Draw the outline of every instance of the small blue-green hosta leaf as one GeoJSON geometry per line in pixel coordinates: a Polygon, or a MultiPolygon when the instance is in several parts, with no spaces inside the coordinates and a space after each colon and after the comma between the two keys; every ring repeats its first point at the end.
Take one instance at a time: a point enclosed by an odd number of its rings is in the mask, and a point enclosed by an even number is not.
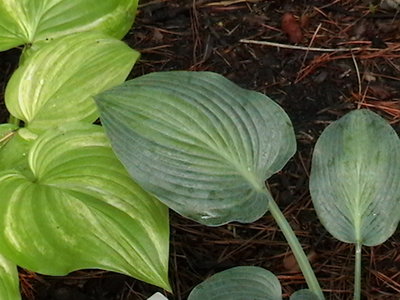
{"type": "Polygon", "coordinates": [[[0,299],[9,300],[20,300],[21,298],[19,288],[19,279],[18,275],[17,266],[13,263],[8,260],[1,255],[0,256],[0,299]]]}
{"type": "Polygon", "coordinates": [[[111,141],[114,151],[130,173],[144,188],[154,194],[164,203],[179,213],[206,225],[220,225],[231,221],[252,222],[266,213],[271,196],[264,186],[264,181],[284,166],[295,150],[295,139],[291,122],[281,107],[263,94],[242,89],[222,76],[211,72],[192,72],[176,71],[149,74],[127,82],[120,86],[100,94],[95,98],[99,108],[102,122],[111,141]]]}
{"type": "Polygon", "coordinates": [[[387,240],[394,232],[400,220],[400,141],[396,133],[385,120],[373,112],[366,110],[357,110],[349,113],[326,128],[318,140],[313,155],[310,182],[310,190],[315,209],[323,225],[334,237],[344,242],[361,244],[369,246],[377,245],[387,240]]]}
{"type": "Polygon", "coordinates": [[[0,213],[0,252],[18,265],[37,272],[52,275],[62,275],[81,268],[99,268],[123,273],[162,287],[169,289],[167,276],[169,233],[168,216],[167,208],[137,185],[130,177],[113,153],[101,126],[77,123],[47,131],[34,142],[28,154],[28,161],[32,176],[27,176],[21,172],[13,169],[0,172],[0,188],[1,192],[0,213]]]}
{"type": "Polygon", "coordinates": [[[26,127],[33,131],[41,131],[66,122],[81,121],[93,122],[98,116],[92,96],[106,89],[123,82],[129,73],[139,54],[122,42],[99,33],[79,33],[55,40],[45,45],[38,51],[32,54],[14,74],[8,83],[5,96],[7,107],[13,116],[24,121],[26,127]]]}
{"type": "Polygon", "coordinates": [[[319,298],[311,291],[307,289],[305,289],[297,291],[291,295],[290,300],[319,300],[319,298]]]}
{"type": "Polygon", "coordinates": [[[241,266],[232,268],[216,274],[195,287],[189,295],[188,300],[250,300],[282,300],[281,287],[279,281],[274,274],[260,267],[248,266],[241,266]]]}
{"type": "Polygon", "coordinates": [[[55,38],[79,32],[88,31],[97,31],[105,33],[117,38],[122,38],[129,30],[134,20],[136,12],[138,0],[110,0],[104,1],[90,0],[8,0],[6,1],[0,1],[0,51],[5,50],[23,44],[30,44],[38,41],[55,38]]]}

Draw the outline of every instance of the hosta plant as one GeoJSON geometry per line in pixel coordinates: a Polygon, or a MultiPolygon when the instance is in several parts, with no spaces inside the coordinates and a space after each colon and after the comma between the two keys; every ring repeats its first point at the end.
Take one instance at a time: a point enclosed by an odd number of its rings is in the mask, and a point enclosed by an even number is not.
{"type": "MultiPolygon", "coordinates": [[[[271,212],[289,243],[308,284],[309,290],[301,290],[293,295],[292,299],[325,299],[309,263],[295,235],[265,185],[264,181],[283,167],[295,151],[295,138],[290,120],[281,108],[265,95],[243,89],[219,75],[208,72],[191,72],[175,71],[149,74],[124,83],[95,97],[101,116],[102,123],[118,157],[131,175],[140,185],[178,213],[206,225],[215,226],[233,221],[252,222],[264,215],[267,210],[271,212]]],[[[376,245],[383,242],[392,235],[400,219],[399,209],[400,189],[398,170],[400,166],[400,142],[395,132],[385,120],[370,111],[362,110],[350,113],[327,128],[316,145],[310,182],[311,193],[318,216],[329,232],[341,241],[354,243],[356,247],[355,286],[354,299],[360,299],[361,245],[376,245]]],[[[246,294],[253,299],[281,299],[279,282],[271,273],[263,269],[242,267],[218,274],[196,288],[190,296],[189,300],[206,299],[247,299],[246,294]]]]}
{"type": "Polygon", "coordinates": [[[280,106],[263,94],[243,89],[218,74],[207,72],[192,72],[176,71],[149,74],[132,80],[105,92],[95,97],[101,116],[102,123],[117,155],[128,171],[140,185],[178,213],[206,225],[215,226],[233,221],[252,222],[260,218],[268,210],[272,213],[288,240],[303,270],[311,291],[322,297],[322,293],[308,260],[293,232],[265,185],[265,180],[281,169],[295,152],[296,146],[294,131],[290,120],[280,106]]]}
{"type": "Polygon", "coordinates": [[[21,1],[0,1],[0,50],[23,44],[26,51],[19,67],[12,76],[6,87],[5,98],[6,105],[11,115],[9,122],[0,126],[0,299],[20,300],[17,266],[48,275],[64,275],[74,270],[85,268],[98,268],[120,272],[170,290],[167,275],[169,231],[167,208],[132,180],[115,156],[101,126],[92,124],[98,117],[93,95],[123,82],[139,55],[122,42],[116,39],[126,33],[132,24],[137,4],[137,0],[99,1],[58,0],[50,1],[25,0],[21,1]]]}
{"type": "MultiPolygon", "coordinates": [[[[319,218],[327,230],[338,240],[355,245],[354,299],[361,299],[361,254],[362,246],[374,246],[385,242],[395,231],[399,222],[400,198],[400,176],[398,172],[400,161],[400,141],[396,133],[385,120],[373,112],[366,110],[357,110],[346,115],[326,128],[316,144],[313,156],[310,189],[314,205],[319,218]]],[[[248,299],[243,295],[249,295],[253,299],[281,299],[279,282],[272,274],[261,268],[238,267],[216,274],[195,288],[189,296],[189,300],[212,299],[224,300],[233,299],[233,295],[238,299],[248,299]],[[265,278],[260,278],[262,273],[265,278]]],[[[291,299],[302,299],[306,300],[317,299],[309,290],[301,290],[292,295],[291,299]]]]}
{"type": "Polygon", "coordinates": [[[357,110],[346,115],[326,128],[316,144],[313,156],[310,183],[310,190],[314,206],[320,220],[327,230],[338,240],[355,245],[355,256],[354,299],[361,299],[361,256],[362,246],[374,246],[385,242],[395,231],[400,219],[400,175],[398,171],[400,167],[400,141],[396,133],[386,121],[376,114],[367,110],[357,110]]]}

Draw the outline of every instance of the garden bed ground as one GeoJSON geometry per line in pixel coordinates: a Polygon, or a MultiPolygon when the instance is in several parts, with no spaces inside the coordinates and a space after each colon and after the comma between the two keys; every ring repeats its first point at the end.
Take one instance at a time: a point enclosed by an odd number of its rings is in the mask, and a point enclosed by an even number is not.
{"type": "MultiPolygon", "coordinates": [[[[400,130],[400,18],[395,11],[377,9],[371,1],[345,0],[341,1],[219,0],[155,0],[142,2],[136,24],[124,41],[142,53],[142,57],[135,67],[131,78],[154,71],[178,70],[211,71],[221,73],[241,86],[267,94],[281,105],[292,119],[297,135],[298,151],[282,171],[269,180],[269,186],[276,200],[298,235],[311,261],[328,299],[351,299],[353,288],[353,246],[339,242],[331,237],[319,223],[313,209],[308,190],[308,178],[313,147],[323,128],[351,109],[359,107],[367,107],[379,113],[400,130]],[[289,26],[282,30],[281,21],[285,13],[291,13],[299,23],[289,21],[289,26]],[[239,42],[246,39],[279,43],[280,47],[239,42]],[[295,42],[302,49],[291,49],[295,42]],[[296,34],[300,26],[302,35],[296,34]],[[332,49],[327,51],[310,48],[332,49]],[[354,50],[338,51],[343,48],[354,50]]],[[[275,273],[282,282],[284,296],[306,285],[284,238],[269,213],[253,224],[232,224],[211,229],[171,213],[171,234],[170,279],[175,294],[167,294],[170,300],[185,299],[193,287],[214,273],[237,265],[254,265],[261,266],[275,273]]],[[[119,274],[100,271],[79,271],[65,277],[48,277],[21,270],[22,291],[26,300],[61,299],[88,300],[145,299],[160,289],[119,274]]],[[[400,237],[398,232],[383,245],[363,249],[363,298],[368,299],[400,299],[400,237]]],[[[0,54],[0,91],[17,65],[18,49],[0,54]]],[[[3,107],[1,111],[1,122],[7,117],[3,107]]]]}

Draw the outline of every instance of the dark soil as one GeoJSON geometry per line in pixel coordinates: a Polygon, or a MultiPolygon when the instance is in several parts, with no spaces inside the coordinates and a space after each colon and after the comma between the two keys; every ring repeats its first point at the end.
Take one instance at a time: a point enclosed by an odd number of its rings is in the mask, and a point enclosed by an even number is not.
{"type": "MultiPolygon", "coordinates": [[[[340,1],[218,0],[157,0],[142,2],[135,26],[124,40],[143,54],[130,77],[156,71],[179,70],[206,70],[220,73],[243,87],[267,94],[281,105],[292,119],[297,135],[298,151],[284,169],[269,180],[269,187],[297,234],[310,259],[326,295],[327,299],[352,299],[353,283],[354,249],[352,245],[341,243],[330,236],[317,220],[308,191],[308,178],[313,147],[323,128],[351,109],[367,107],[379,113],[399,129],[400,109],[400,19],[395,12],[377,8],[369,1],[344,0],[340,1]],[[301,25],[302,36],[297,46],[324,48],[363,48],[358,50],[323,52],[290,49],[292,37],[281,29],[281,18],[286,13],[291,13],[301,25]],[[240,42],[241,38],[282,43],[283,47],[265,46],[240,42]]],[[[213,228],[206,227],[171,213],[171,237],[170,278],[174,294],[166,294],[170,300],[186,299],[193,287],[216,272],[235,266],[244,265],[262,266],[276,274],[281,281],[284,295],[288,296],[298,289],[307,286],[293,259],[287,243],[269,213],[253,224],[234,224],[213,228]]],[[[21,270],[22,287],[25,299],[72,299],[76,300],[103,299],[145,299],[160,289],[122,275],[100,271],[78,271],[66,277],[48,277],[21,270]]],[[[363,299],[400,299],[400,237],[397,231],[393,237],[380,246],[363,248],[363,299]]],[[[6,81],[17,64],[18,50],[0,53],[0,87],[3,92],[6,81]]],[[[2,107],[0,120],[5,122],[6,114],[2,107]]]]}

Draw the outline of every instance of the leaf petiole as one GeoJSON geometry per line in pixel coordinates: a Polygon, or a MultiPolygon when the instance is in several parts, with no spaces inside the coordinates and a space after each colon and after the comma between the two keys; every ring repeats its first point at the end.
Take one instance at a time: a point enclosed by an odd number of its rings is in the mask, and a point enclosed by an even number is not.
{"type": "Polygon", "coordinates": [[[362,244],[358,241],[355,245],[355,264],[354,283],[354,300],[360,300],[361,298],[361,257],[362,259],[361,250],[362,244]]]}
{"type": "Polygon", "coordinates": [[[302,272],[310,290],[315,293],[319,300],[323,300],[325,299],[321,288],[313,271],[309,261],[296,236],[288,222],[279,208],[275,201],[271,200],[269,203],[269,209],[272,215],[285,237],[291,249],[302,272]]]}

